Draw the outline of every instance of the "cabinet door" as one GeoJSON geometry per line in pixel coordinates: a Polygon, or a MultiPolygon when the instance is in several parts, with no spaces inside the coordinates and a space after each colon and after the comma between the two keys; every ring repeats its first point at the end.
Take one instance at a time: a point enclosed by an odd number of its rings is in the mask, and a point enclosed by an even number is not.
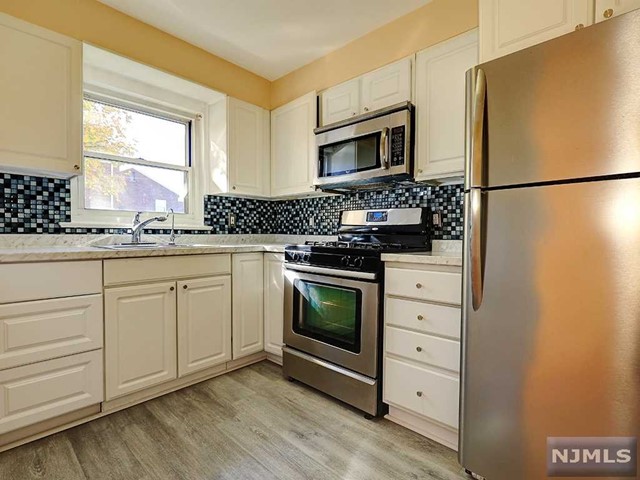
{"type": "Polygon", "coordinates": [[[233,288],[233,359],[237,359],[247,355],[262,351],[264,343],[264,321],[263,254],[259,253],[233,254],[232,284],[233,288]]]}
{"type": "Polygon", "coordinates": [[[640,8],[640,0],[595,0],[595,23],[600,22],[636,9],[640,8]]]}
{"type": "Polygon", "coordinates": [[[105,289],[105,352],[106,396],[107,400],[171,380],[176,378],[176,295],[174,282],[161,283],[105,289]]]}
{"type": "Polygon", "coordinates": [[[389,106],[401,102],[411,100],[411,59],[407,58],[366,74],[361,77],[361,113],[375,110],[389,106]]]}
{"type": "Polygon", "coordinates": [[[326,90],[320,95],[321,101],[321,106],[322,126],[347,119],[358,114],[360,110],[359,100],[360,92],[360,78],[355,79],[330,88],[326,90]]]}
{"type": "Polygon", "coordinates": [[[231,276],[226,276],[181,281],[177,283],[178,319],[178,373],[180,377],[222,363],[231,359],[231,276]]]}
{"type": "Polygon", "coordinates": [[[313,182],[316,175],[315,138],[313,131],[316,125],[317,105],[317,99],[314,91],[272,111],[271,120],[271,195],[276,196],[309,193],[314,191],[313,182]]]}
{"type": "Polygon", "coordinates": [[[477,64],[478,56],[477,29],[417,53],[416,64],[417,166],[416,177],[420,180],[424,180],[462,176],[464,172],[465,116],[465,72],[477,64]]]}
{"type": "Polygon", "coordinates": [[[268,352],[282,357],[283,335],[284,297],[284,276],[283,272],[284,254],[265,253],[264,256],[264,349],[268,352]]]}
{"type": "Polygon", "coordinates": [[[0,166],[12,171],[49,173],[58,176],[71,176],[79,173],[82,151],[82,44],[78,41],[0,13],[0,63],[2,67],[0,80],[0,166]]]}
{"type": "Polygon", "coordinates": [[[494,0],[479,0],[480,42],[480,61],[484,62],[531,46],[551,39],[570,32],[593,23],[593,0],[522,0],[516,1],[494,0]]]}
{"type": "Polygon", "coordinates": [[[257,106],[229,97],[228,114],[229,156],[228,160],[229,170],[229,188],[232,193],[263,196],[269,194],[269,112],[257,106]]]}

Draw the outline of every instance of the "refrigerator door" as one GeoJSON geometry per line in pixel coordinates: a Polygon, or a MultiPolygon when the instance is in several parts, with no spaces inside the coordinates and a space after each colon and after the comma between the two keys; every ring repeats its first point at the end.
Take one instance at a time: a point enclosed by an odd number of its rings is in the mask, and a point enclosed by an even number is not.
{"type": "Polygon", "coordinates": [[[467,171],[467,187],[489,187],[535,183],[636,172],[640,172],[640,62],[640,10],[638,10],[481,65],[473,70],[468,95],[468,116],[474,117],[467,122],[470,137],[466,145],[472,148],[471,157],[483,156],[482,166],[467,171]],[[486,77],[486,105],[482,98],[485,91],[477,80],[480,74],[486,77]]]}
{"type": "Polygon", "coordinates": [[[463,361],[461,403],[460,462],[465,468],[492,480],[539,480],[546,477],[546,441],[548,436],[637,436],[640,431],[640,178],[635,178],[482,192],[482,202],[474,205],[469,193],[465,198],[466,220],[463,307],[463,361]],[[482,291],[472,294],[476,267],[481,269],[483,281],[474,283],[482,291]],[[479,231],[469,237],[473,216],[479,231]],[[473,251],[481,257],[472,261],[473,251]]]}

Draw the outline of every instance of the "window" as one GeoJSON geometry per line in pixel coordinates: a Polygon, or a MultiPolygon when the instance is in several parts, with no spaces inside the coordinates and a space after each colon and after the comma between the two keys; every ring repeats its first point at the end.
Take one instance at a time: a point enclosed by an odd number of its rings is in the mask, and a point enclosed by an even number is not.
{"type": "Polygon", "coordinates": [[[170,209],[179,214],[189,214],[189,190],[191,170],[191,142],[192,120],[162,112],[147,110],[142,107],[91,96],[84,98],[84,190],[84,208],[88,210],[164,212],[170,209]]]}

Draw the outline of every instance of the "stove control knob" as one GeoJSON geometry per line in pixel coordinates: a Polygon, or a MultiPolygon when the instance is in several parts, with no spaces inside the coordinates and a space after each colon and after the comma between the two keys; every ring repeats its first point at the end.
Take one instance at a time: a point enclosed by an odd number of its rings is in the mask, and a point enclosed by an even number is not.
{"type": "Polygon", "coordinates": [[[308,252],[303,254],[302,259],[305,262],[309,262],[311,254],[308,252]]]}
{"type": "Polygon", "coordinates": [[[301,258],[301,254],[297,252],[293,252],[295,253],[292,253],[292,259],[295,261],[299,261],[301,258]]]}
{"type": "Polygon", "coordinates": [[[341,264],[344,266],[349,266],[350,261],[350,257],[348,256],[343,256],[341,259],[341,264]]]}
{"type": "Polygon", "coordinates": [[[356,257],[353,262],[353,265],[356,267],[362,267],[363,263],[363,257],[356,257]]]}

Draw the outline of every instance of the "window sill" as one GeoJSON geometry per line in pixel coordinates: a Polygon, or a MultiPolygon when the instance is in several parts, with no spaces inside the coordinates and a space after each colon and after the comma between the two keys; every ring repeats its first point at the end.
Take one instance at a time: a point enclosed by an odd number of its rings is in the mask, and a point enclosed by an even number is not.
{"type": "MultiPolygon", "coordinates": [[[[88,229],[93,228],[116,229],[131,229],[131,224],[123,225],[121,223],[101,222],[85,222],[87,221],[77,222],[72,221],[70,222],[60,222],[59,225],[63,228],[81,228],[88,229]]],[[[213,227],[201,224],[181,223],[176,222],[175,227],[176,230],[194,230],[211,231],[213,227]]],[[[171,222],[165,222],[163,223],[157,222],[145,226],[144,230],[171,230],[171,222]]]]}

